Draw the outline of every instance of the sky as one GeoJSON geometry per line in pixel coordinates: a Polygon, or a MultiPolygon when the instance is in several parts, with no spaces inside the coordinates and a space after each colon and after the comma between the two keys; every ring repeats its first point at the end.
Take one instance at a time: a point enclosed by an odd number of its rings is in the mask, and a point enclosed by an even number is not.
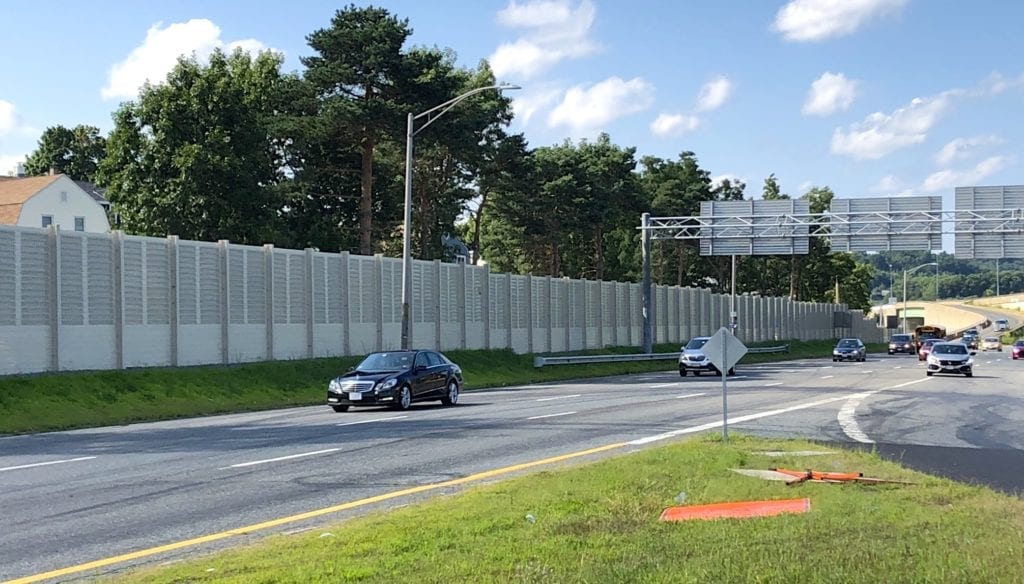
{"type": "MultiPolygon", "coordinates": [[[[774,172],[785,192],[797,197],[812,186],[828,186],[843,198],[916,194],[941,194],[951,210],[954,186],[1021,184],[1024,165],[1024,34],[1024,3],[995,0],[688,0],[679,3],[662,0],[391,0],[374,3],[410,21],[413,45],[451,48],[469,68],[487,58],[501,81],[523,87],[510,93],[517,113],[511,130],[523,132],[533,147],[592,138],[605,131],[617,145],[637,147],[637,156],[672,158],[691,150],[716,180],[729,176],[746,182],[748,196],[759,196],[765,177],[774,172]]],[[[301,71],[300,57],[311,54],[305,35],[327,25],[340,3],[319,0],[138,2],[95,0],[88,2],[0,2],[6,26],[0,40],[0,174],[6,174],[34,148],[43,129],[53,125],[92,124],[107,132],[112,128],[111,114],[121,102],[133,99],[144,80],[160,81],[181,54],[207,55],[216,47],[283,52],[287,71],[301,71]]]]}

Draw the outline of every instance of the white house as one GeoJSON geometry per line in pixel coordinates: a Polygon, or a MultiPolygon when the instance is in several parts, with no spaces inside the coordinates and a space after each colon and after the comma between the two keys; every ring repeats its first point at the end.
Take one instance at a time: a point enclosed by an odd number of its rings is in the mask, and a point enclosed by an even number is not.
{"type": "Polygon", "coordinates": [[[0,177],[0,224],[44,228],[52,224],[66,230],[100,233],[108,232],[110,228],[106,210],[99,200],[77,183],[65,175],[44,176],[21,178],[0,177]]]}

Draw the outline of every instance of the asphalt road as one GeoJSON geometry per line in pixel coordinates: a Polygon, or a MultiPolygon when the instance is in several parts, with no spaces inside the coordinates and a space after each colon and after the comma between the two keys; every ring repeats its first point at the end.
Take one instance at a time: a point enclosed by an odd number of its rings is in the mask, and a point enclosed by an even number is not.
{"type": "MultiPolygon", "coordinates": [[[[720,431],[722,402],[719,377],[684,378],[665,373],[464,394],[457,408],[422,403],[403,413],[368,408],[337,415],[325,406],[6,438],[0,440],[0,580],[27,576],[405,489],[617,443],[601,455],[621,453],[699,432],[720,431]]],[[[839,443],[891,445],[906,464],[941,473],[955,452],[963,460],[989,461],[988,470],[1017,461],[1024,450],[1024,399],[1014,377],[1024,371],[1024,361],[1011,361],[1006,353],[978,354],[975,377],[924,377],[923,366],[912,356],[871,355],[866,363],[836,363],[824,360],[744,367],[729,382],[730,430],[770,436],[803,437],[839,443]],[[908,454],[907,444],[923,450],[908,454]]],[[[302,530],[373,506],[277,526],[279,531],[302,530]]],[[[993,473],[1000,479],[989,483],[1011,491],[1024,489],[1024,473],[993,473]]],[[[191,546],[138,560],[158,563],[202,548],[191,546]]],[[[445,488],[377,504],[392,506],[453,489],[445,488]]],[[[228,545],[263,533],[239,534],[210,545],[228,545]]],[[[987,480],[969,471],[958,478],[987,480]]]]}

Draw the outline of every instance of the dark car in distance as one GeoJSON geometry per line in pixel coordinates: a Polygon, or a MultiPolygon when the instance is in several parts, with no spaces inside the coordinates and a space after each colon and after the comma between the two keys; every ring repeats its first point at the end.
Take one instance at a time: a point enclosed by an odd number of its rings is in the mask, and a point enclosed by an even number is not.
{"type": "Polygon", "coordinates": [[[913,337],[911,334],[894,334],[890,339],[888,347],[888,354],[892,355],[896,353],[914,354],[915,352],[913,337]]]}
{"type": "Polygon", "coordinates": [[[862,341],[858,338],[847,338],[839,340],[833,351],[832,357],[833,362],[849,360],[864,362],[866,358],[866,348],[862,341]]]}
{"type": "Polygon", "coordinates": [[[463,381],[462,369],[439,352],[426,350],[406,350],[371,353],[356,367],[331,381],[328,386],[327,403],[337,412],[345,412],[352,406],[388,406],[401,410],[407,410],[413,402],[439,400],[445,405],[451,406],[457,404],[463,381]]]}

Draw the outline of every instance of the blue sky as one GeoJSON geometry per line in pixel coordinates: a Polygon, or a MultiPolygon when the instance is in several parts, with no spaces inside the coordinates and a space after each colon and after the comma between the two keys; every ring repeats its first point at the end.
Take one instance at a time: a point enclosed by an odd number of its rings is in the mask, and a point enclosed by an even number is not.
{"type": "MultiPolygon", "coordinates": [[[[616,144],[638,147],[638,155],[670,157],[692,149],[712,175],[738,177],[748,184],[748,195],[759,195],[764,177],[775,172],[785,191],[798,196],[811,185],[829,185],[842,197],[911,194],[944,194],[950,207],[954,185],[1020,184],[1024,157],[1024,61],[1024,4],[999,0],[790,0],[690,0],[674,3],[657,0],[432,1],[402,0],[375,3],[410,21],[414,44],[453,48],[466,66],[490,59],[501,81],[518,84],[514,130],[524,131],[533,147],[609,133],[616,144]]],[[[304,36],[327,24],[340,3],[319,0],[146,3],[107,0],[79,3],[40,0],[4,7],[5,28],[0,47],[0,172],[5,174],[34,147],[41,131],[49,125],[89,123],[108,131],[117,103],[132,97],[143,78],[161,79],[177,53],[208,52],[215,46],[270,47],[286,54],[286,70],[300,70],[299,57],[310,54],[304,36]]]]}

